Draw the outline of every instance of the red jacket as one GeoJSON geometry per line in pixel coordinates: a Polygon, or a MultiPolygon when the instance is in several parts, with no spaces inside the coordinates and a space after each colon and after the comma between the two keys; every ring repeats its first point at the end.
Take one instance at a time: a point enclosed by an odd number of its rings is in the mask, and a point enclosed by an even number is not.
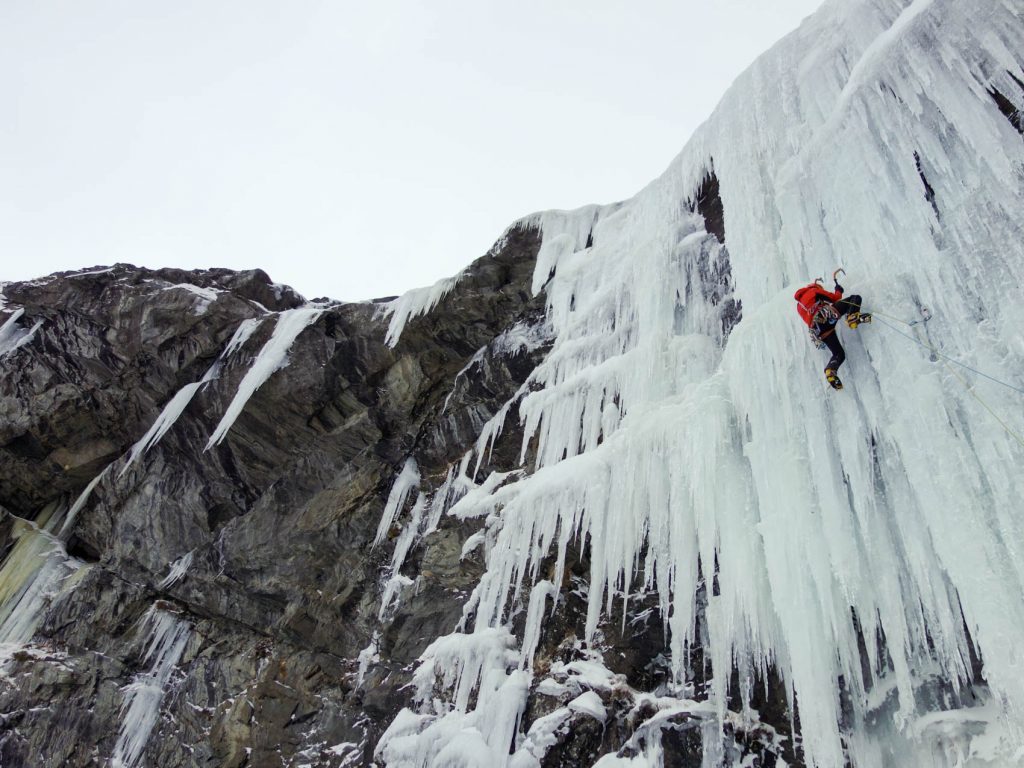
{"type": "Polygon", "coordinates": [[[797,311],[808,326],[812,326],[812,320],[815,304],[821,300],[835,302],[842,298],[843,290],[839,286],[834,292],[827,291],[820,283],[811,283],[801,288],[794,294],[794,298],[798,303],[797,311]]]}

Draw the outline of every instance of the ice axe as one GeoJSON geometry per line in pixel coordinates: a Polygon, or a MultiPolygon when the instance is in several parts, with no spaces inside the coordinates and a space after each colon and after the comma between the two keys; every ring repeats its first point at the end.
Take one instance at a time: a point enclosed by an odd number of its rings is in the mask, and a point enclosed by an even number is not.
{"type": "MultiPolygon", "coordinates": [[[[834,283],[837,283],[837,275],[840,273],[846,274],[844,269],[838,267],[833,273],[832,278],[834,283]]],[[[817,284],[824,286],[824,277],[818,277],[813,281],[817,284]]]]}

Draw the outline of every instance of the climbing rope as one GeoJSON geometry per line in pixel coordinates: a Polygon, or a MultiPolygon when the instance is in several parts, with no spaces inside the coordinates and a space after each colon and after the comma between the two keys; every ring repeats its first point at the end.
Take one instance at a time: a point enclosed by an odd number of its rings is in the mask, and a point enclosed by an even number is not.
{"type": "Polygon", "coordinates": [[[948,370],[965,388],[1019,444],[1024,448],[1024,438],[1010,427],[973,389],[968,381],[949,364],[952,363],[999,384],[1024,394],[1024,390],[1013,385],[984,373],[953,358],[943,353],[934,346],[902,331],[890,322],[886,322],[885,318],[911,326],[927,322],[930,316],[914,321],[908,321],[872,310],[871,315],[879,319],[883,324],[909,340],[929,350],[942,359],[948,370]]]}
{"type": "MultiPolygon", "coordinates": [[[[889,323],[882,320],[884,324],[906,338],[923,347],[927,348],[938,356],[976,374],[1024,395],[1024,389],[991,376],[945,354],[933,345],[905,333],[889,323]]],[[[913,321],[908,321],[882,313],[872,309],[870,314],[874,317],[880,318],[887,318],[911,327],[916,325],[925,323],[931,317],[913,321]]]]}
{"type": "Polygon", "coordinates": [[[897,317],[883,313],[873,309],[870,314],[874,316],[887,318],[908,326],[913,326],[926,323],[932,318],[929,310],[922,308],[922,312],[924,316],[920,319],[911,321],[907,321],[897,317]]]}

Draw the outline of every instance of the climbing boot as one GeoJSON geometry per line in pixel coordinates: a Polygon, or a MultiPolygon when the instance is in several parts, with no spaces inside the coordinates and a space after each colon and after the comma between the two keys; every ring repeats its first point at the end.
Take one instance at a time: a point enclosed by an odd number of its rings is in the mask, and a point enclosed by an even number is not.
{"type": "Polygon", "coordinates": [[[829,369],[825,369],[825,376],[827,381],[832,388],[840,391],[843,387],[842,381],[838,378],[836,369],[827,368],[829,369]]]}
{"type": "Polygon", "coordinates": [[[846,321],[849,328],[856,329],[861,324],[866,324],[872,322],[872,316],[870,313],[856,312],[850,312],[847,316],[846,321]]]}

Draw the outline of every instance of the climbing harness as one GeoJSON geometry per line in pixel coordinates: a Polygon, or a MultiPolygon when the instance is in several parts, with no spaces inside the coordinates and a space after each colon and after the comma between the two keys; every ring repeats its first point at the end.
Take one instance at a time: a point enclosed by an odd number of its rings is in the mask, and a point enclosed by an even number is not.
{"type": "Polygon", "coordinates": [[[927,323],[933,316],[927,308],[922,308],[922,319],[909,321],[873,310],[872,314],[878,317],[881,322],[902,336],[927,349],[942,360],[950,372],[965,388],[1022,447],[1024,447],[1024,439],[1015,431],[976,393],[967,380],[952,367],[950,363],[954,364],[1001,385],[1020,393],[1024,395],[1024,389],[989,375],[955,359],[943,353],[933,345],[902,331],[884,318],[912,327],[921,324],[927,323]]]}
{"type": "Polygon", "coordinates": [[[821,350],[826,348],[826,345],[813,326],[808,328],[809,334],[811,341],[817,349],[821,350]]]}
{"type": "MultiPolygon", "coordinates": [[[[831,301],[822,299],[817,301],[807,310],[810,318],[809,329],[810,340],[817,349],[825,349],[826,345],[823,339],[835,331],[835,326],[839,319],[839,313],[831,301]]],[[[834,271],[832,277],[834,284],[839,273],[845,274],[845,270],[839,268],[834,271]]],[[[824,291],[824,277],[819,277],[814,280],[814,284],[820,285],[824,291]]]]}
{"type": "Polygon", "coordinates": [[[812,308],[812,319],[815,324],[833,324],[838,321],[838,313],[835,307],[831,302],[825,301],[817,301],[812,308]]]}

